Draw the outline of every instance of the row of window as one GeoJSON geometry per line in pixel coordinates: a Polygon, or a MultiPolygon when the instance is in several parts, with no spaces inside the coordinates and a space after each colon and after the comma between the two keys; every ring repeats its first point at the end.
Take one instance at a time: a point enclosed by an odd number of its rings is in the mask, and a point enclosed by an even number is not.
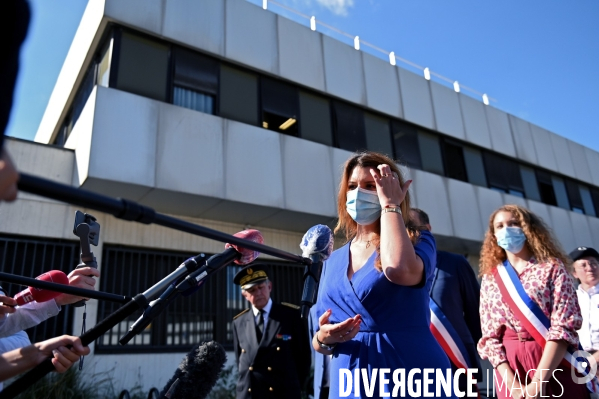
{"type": "Polygon", "coordinates": [[[523,164],[494,152],[479,149],[462,142],[399,120],[377,114],[336,99],[331,99],[291,84],[236,67],[200,53],[159,41],[116,27],[87,73],[72,106],[72,110],[54,144],[61,145],[65,142],[95,84],[107,86],[214,115],[351,151],[366,149],[389,154],[411,167],[578,212],[594,216],[599,215],[599,189],[523,164]]]}

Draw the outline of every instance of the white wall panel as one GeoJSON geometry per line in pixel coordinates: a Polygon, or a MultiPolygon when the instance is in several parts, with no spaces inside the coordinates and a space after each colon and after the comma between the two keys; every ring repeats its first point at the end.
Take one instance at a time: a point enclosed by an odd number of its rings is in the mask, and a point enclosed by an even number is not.
{"type": "Polygon", "coordinates": [[[589,217],[588,219],[590,231],[591,233],[591,239],[592,247],[596,249],[599,249],[599,218],[597,218],[589,217]]]}
{"type": "Polygon", "coordinates": [[[174,191],[220,198],[224,198],[225,190],[224,176],[223,125],[223,119],[218,117],[181,107],[168,104],[160,104],[159,124],[156,151],[156,187],[174,191]]]}
{"type": "Polygon", "coordinates": [[[492,149],[491,139],[488,126],[485,109],[487,106],[480,101],[466,95],[460,93],[458,96],[460,101],[464,123],[466,141],[476,144],[485,148],[492,149]]]}
{"type": "Polygon", "coordinates": [[[285,203],[285,209],[320,215],[329,215],[333,217],[337,215],[336,208],[336,191],[328,146],[289,136],[281,136],[281,155],[283,166],[283,176],[285,203]]]}
{"type": "Polygon", "coordinates": [[[498,192],[484,187],[475,186],[474,185],[478,200],[478,208],[479,210],[481,223],[485,232],[487,228],[489,219],[493,212],[503,205],[504,205],[503,198],[502,194],[498,192]]]}
{"type": "Polygon", "coordinates": [[[502,194],[503,198],[504,204],[512,204],[519,205],[526,208],[528,207],[528,204],[526,199],[506,193],[507,194],[502,194]]]}
{"type": "Polygon", "coordinates": [[[444,178],[438,175],[418,170],[413,170],[414,180],[412,186],[418,199],[418,207],[423,210],[429,215],[432,227],[434,225],[434,233],[440,235],[451,236],[455,235],[451,216],[447,190],[444,182],[444,178]]]}
{"type": "Polygon", "coordinates": [[[399,118],[403,117],[397,71],[397,67],[391,65],[390,63],[366,53],[362,52],[367,96],[367,105],[374,109],[399,118]]]}
{"type": "Polygon", "coordinates": [[[326,86],[327,92],[333,95],[355,103],[366,105],[366,97],[361,53],[348,45],[325,35],[322,35],[323,43],[325,74],[326,86]]]}
{"type": "Polygon", "coordinates": [[[563,137],[553,133],[550,133],[550,138],[554,154],[557,164],[558,172],[567,176],[575,176],[574,166],[570,152],[568,148],[567,140],[563,137]]]}
{"type": "Polygon", "coordinates": [[[517,157],[523,160],[534,164],[538,164],[537,155],[535,149],[534,141],[533,141],[529,122],[516,117],[512,115],[509,115],[510,124],[512,129],[516,150],[517,157]]]}
{"type": "MultiPolygon", "coordinates": [[[[577,143],[567,139],[569,149],[573,162],[575,174],[574,177],[584,182],[591,182],[592,178],[591,174],[587,160],[585,150],[583,146],[577,143]]],[[[596,164],[595,168],[599,168],[596,164]]]]}
{"type": "Polygon", "coordinates": [[[592,247],[592,237],[590,228],[588,220],[591,218],[587,216],[573,212],[569,212],[571,218],[574,236],[575,245],[572,247],[567,247],[563,249],[568,253],[580,246],[588,246],[592,247]]]}
{"type": "Polygon", "coordinates": [[[163,35],[171,39],[208,52],[219,55],[224,56],[225,52],[225,36],[224,32],[225,20],[225,1],[217,1],[177,0],[177,1],[164,1],[164,18],[163,35]]]}
{"type": "Polygon", "coordinates": [[[460,104],[458,98],[458,94],[454,90],[441,85],[438,83],[431,81],[430,82],[431,91],[437,130],[439,131],[460,139],[465,139],[464,127],[461,114],[460,104]]]}
{"type": "Polygon", "coordinates": [[[529,210],[535,214],[539,217],[553,230],[554,226],[553,225],[551,216],[549,212],[549,206],[544,203],[528,200],[529,210]]]}
{"type": "MultiPolygon", "coordinates": [[[[159,102],[140,96],[117,90],[97,86],[97,99],[95,109],[94,122],[89,163],[88,177],[92,177],[111,181],[150,187],[154,186],[155,176],[156,138],[158,127],[159,102]]],[[[135,201],[139,198],[129,198],[135,201]]]]}
{"type": "Polygon", "coordinates": [[[226,199],[264,206],[284,208],[283,177],[283,171],[281,157],[280,135],[272,131],[233,121],[225,121],[225,171],[226,199]],[[269,156],[256,156],[256,154],[269,154],[269,156]]]}
{"type": "Polygon", "coordinates": [[[343,171],[343,167],[345,163],[354,153],[349,151],[336,148],[330,148],[331,154],[331,165],[332,171],[334,178],[334,190],[336,196],[338,191],[343,171]]]}
{"type": "Polygon", "coordinates": [[[508,116],[506,113],[491,106],[486,106],[485,110],[487,117],[492,146],[495,151],[507,156],[516,157],[516,151],[508,116]]]}
{"type": "Polygon", "coordinates": [[[126,1],[116,0],[105,0],[105,16],[123,23],[134,26],[141,29],[158,34],[162,33],[162,12],[163,0],[130,0],[126,1]]]}
{"type": "Polygon", "coordinates": [[[569,252],[571,248],[575,248],[577,245],[570,217],[570,211],[560,208],[552,206],[548,206],[551,217],[553,230],[563,249],[567,252],[569,252]]]}
{"type": "Polygon", "coordinates": [[[322,44],[322,34],[317,32],[312,31],[308,28],[279,15],[277,18],[279,41],[278,39],[279,53],[279,70],[281,76],[295,82],[321,91],[325,91],[325,77],[322,44]]]}
{"type": "MultiPolygon", "coordinates": [[[[589,183],[599,186],[599,152],[593,150],[585,146],[585,151],[586,159],[591,175],[592,179],[589,183]]],[[[598,214],[599,216],[599,210],[597,210],[598,214]]]]}
{"type": "Polygon", "coordinates": [[[470,184],[453,179],[445,179],[449,196],[450,213],[454,229],[454,234],[456,237],[463,238],[475,241],[482,241],[484,233],[483,226],[484,226],[479,213],[477,197],[475,193],[475,186],[470,184]]]}
{"type": "Polygon", "coordinates": [[[409,121],[427,128],[435,129],[435,124],[432,103],[428,81],[423,77],[410,72],[404,69],[397,68],[399,79],[404,118],[409,121]]]}
{"type": "Polygon", "coordinates": [[[243,0],[226,0],[225,18],[226,22],[225,43],[225,51],[226,57],[246,65],[268,72],[278,74],[277,15],[243,0]]]}
{"type": "Polygon", "coordinates": [[[539,165],[550,170],[557,171],[557,162],[555,158],[551,142],[550,136],[550,132],[535,125],[531,124],[531,133],[536,150],[539,165]]]}

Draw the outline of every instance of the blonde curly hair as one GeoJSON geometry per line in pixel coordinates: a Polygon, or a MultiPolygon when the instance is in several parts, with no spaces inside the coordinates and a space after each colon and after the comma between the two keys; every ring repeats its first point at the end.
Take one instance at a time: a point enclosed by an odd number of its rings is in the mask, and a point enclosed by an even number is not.
{"type": "Polygon", "coordinates": [[[526,237],[525,245],[530,250],[537,261],[542,262],[550,262],[558,259],[566,266],[570,265],[569,259],[552,233],[550,228],[545,224],[541,218],[527,209],[518,205],[504,205],[493,212],[489,219],[489,227],[485,235],[480,255],[480,275],[490,274],[496,266],[502,263],[507,258],[506,251],[497,244],[497,240],[494,234],[494,229],[493,222],[497,214],[501,212],[510,212],[519,223],[526,237]]]}

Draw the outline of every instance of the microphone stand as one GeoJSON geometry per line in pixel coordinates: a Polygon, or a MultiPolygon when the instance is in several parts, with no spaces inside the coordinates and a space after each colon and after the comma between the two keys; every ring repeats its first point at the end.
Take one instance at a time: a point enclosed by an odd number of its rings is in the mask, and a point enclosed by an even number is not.
{"type": "Polygon", "coordinates": [[[0,281],[4,281],[9,283],[13,283],[47,290],[100,300],[122,303],[126,303],[130,301],[130,297],[115,294],[69,286],[69,285],[54,283],[16,275],[0,272],[0,281]]]}
{"type": "MultiPolygon", "coordinates": [[[[197,269],[199,266],[195,260],[192,262],[186,261],[170,274],[142,293],[138,294],[130,300],[123,306],[80,336],[81,341],[84,346],[88,345],[99,338],[105,333],[139,309],[144,309],[148,306],[149,302],[155,298],[170,285],[197,269]]],[[[23,375],[0,393],[0,399],[12,399],[22,392],[28,387],[55,369],[49,356],[41,363],[23,375]]]]}

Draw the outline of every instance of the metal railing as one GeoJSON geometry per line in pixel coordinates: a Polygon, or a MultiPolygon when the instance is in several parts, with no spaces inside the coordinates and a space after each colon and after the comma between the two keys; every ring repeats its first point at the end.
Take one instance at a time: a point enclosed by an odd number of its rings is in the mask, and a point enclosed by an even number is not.
{"type": "Polygon", "coordinates": [[[327,31],[337,33],[341,38],[350,39],[349,45],[353,45],[356,50],[361,50],[362,46],[366,46],[382,59],[386,59],[391,65],[396,66],[398,61],[399,62],[421,72],[426,80],[431,80],[432,77],[439,81],[447,84],[457,92],[464,91],[470,92],[481,100],[485,105],[489,105],[489,101],[498,102],[495,98],[490,97],[486,94],[464,85],[456,80],[451,79],[420,65],[396,55],[394,51],[388,51],[366,41],[362,39],[357,35],[353,35],[343,31],[316,19],[316,16],[310,16],[303,13],[288,6],[273,0],[246,0],[253,4],[261,5],[264,10],[269,10],[276,13],[277,8],[288,12],[297,17],[294,21],[306,25],[313,31],[318,30],[323,33],[327,31]],[[325,29],[318,29],[320,27],[325,29]]]}

